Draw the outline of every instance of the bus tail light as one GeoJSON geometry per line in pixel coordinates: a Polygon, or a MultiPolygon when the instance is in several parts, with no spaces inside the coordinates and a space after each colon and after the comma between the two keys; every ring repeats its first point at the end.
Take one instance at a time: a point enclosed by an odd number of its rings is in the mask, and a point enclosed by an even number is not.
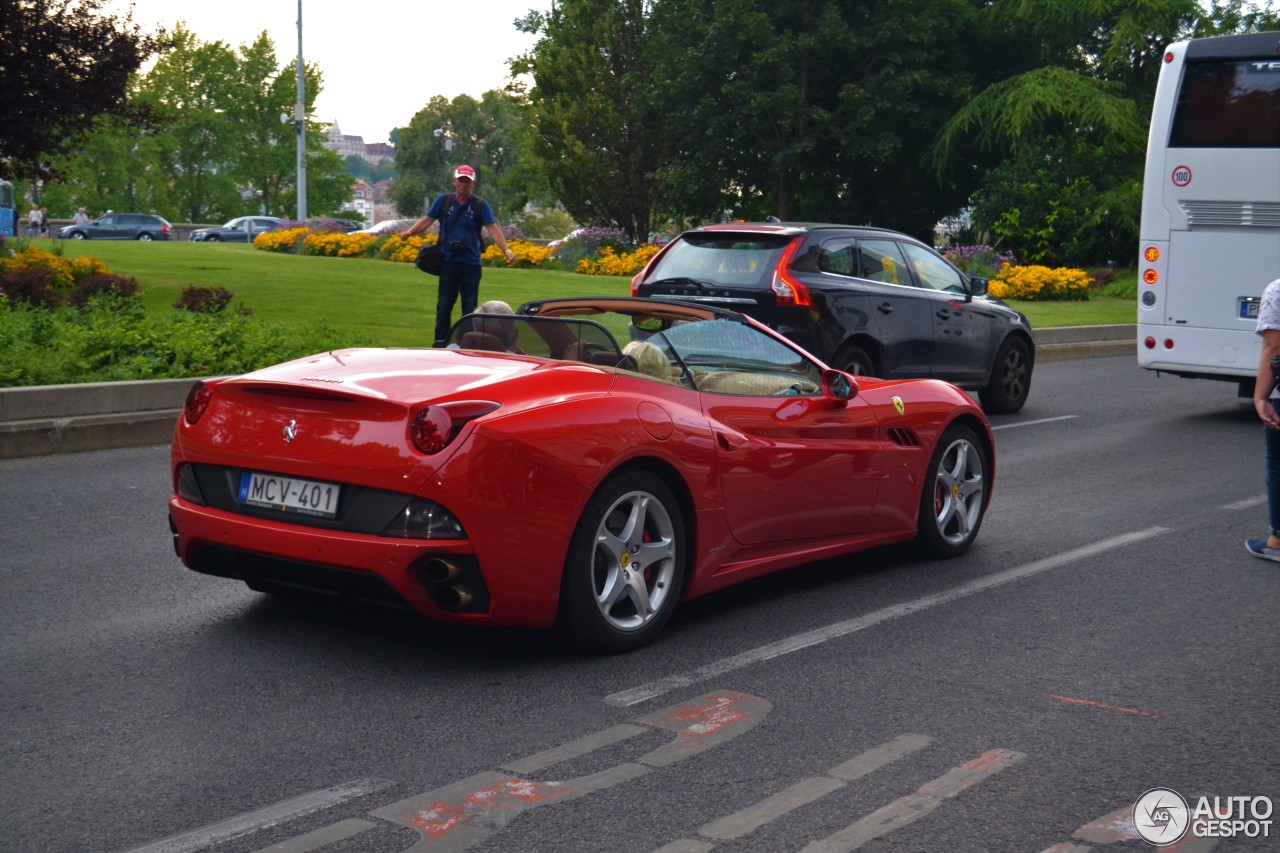
{"type": "Polygon", "coordinates": [[[1161,256],[1159,248],[1154,246],[1149,246],[1144,251],[1143,256],[1146,261],[1153,263],[1159,260],[1161,256]]]}
{"type": "Polygon", "coordinates": [[[1142,277],[1145,284],[1151,285],[1155,284],[1159,279],[1159,273],[1153,269],[1144,270],[1142,277]]]}
{"type": "Polygon", "coordinates": [[[1144,346],[1148,349],[1154,349],[1156,346],[1156,338],[1149,336],[1144,339],[1144,346]]]}

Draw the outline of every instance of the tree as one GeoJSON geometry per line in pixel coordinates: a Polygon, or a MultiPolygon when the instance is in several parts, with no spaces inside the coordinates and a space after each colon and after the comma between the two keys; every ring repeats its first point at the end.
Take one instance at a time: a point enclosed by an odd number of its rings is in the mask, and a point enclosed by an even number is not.
{"type": "Polygon", "coordinates": [[[1239,0],[1203,7],[1194,0],[1161,0],[1140,5],[1117,0],[1047,4],[1025,0],[987,6],[982,13],[987,32],[1003,33],[1007,49],[992,49],[991,56],[1005,57],[1002,77],[981,91],[953,116],[939,136],[934,161],[940,171],[964,159],[957,146],[969,152],[974,144],[1005,161],[986,175],[975,193],[974,225],[989,230],[1023,259],[1086,265],[1125,257],[1137,242],[1142,173],[1147,128],[1163,46],[1181,38],[1222,34],[1276,25],[1278,16],[1239,0]]]}
{"type": "MultiPolygon", "coordinates": [[[[170,38],[170,48],[149,73],[137,78],[130,94],[130,108],[150,116],[146,125],[137,128],[118,118],[101,119],[78,147],[56,162],[61,181],[50,189],[67,210],[80,203],[92,210],[121,209],[154,211],[175,221],[210,222],[261,211],[288,218],[296,209],[296,136],[293,124],[280,122],[281,112],[291,113],[296,96],[294,64],[277,69],[274,47],[265,32],[236,52],[222,42],[204,43],[180,24],[170,38]]],[[[320,124],[307,123],[308,204],[316,215],[333,215],[350,199],[351,183],[339,156],[323,148],[320,124]]],[[[305,66],[308,112],[322,84],[319,70],[305,66]]]]}
{"type": "Polygon", "coordinates": [[[132,22],[132,16],[101,15],[105,0],[9,0],[0,16],[0,70],[0,164],[12,174],[44,180],[49,176],[48,161],[73,147],[101,115],[129,115],[127,92],[129,80],[147,58],[163,47],[163,33],[148,35],[132,22]]]}
{"type": "Polygon", "coordinates": [[[644,0],[567,0],[553,4],[547,13],[533,12],[518,24],[519,29],[542,36],[533,50],[513,63],[513,73],[532,73],[535,83],[529,93],[528,166],[546,182],[570,214],[583,224],[623,227],[634,239],[647,239],[655,204],[653,175],[661,164],[658,140],[661,124],[655,97],[655,63],[660,49],[650,25],[650,4],[644,0]]]}
{"type": "Polygon", "coordinates": [[[411,120],[408,126],[396,130],[395,182],[391,192],[396,208],[407,215],[417,214],[439,194],[453,189],[450,178],[456,165],[466,163],[476,168],[479,180],[476,192],[490,204],[500,221],[506,221],[524,204],[525,197],[518,187],[510,185],[508,178],[513,163],[519,160],[521,147],[516,135],[523,116],[519,102],[512,95],[492,90],[477,100],[467,95],[459,95],[451,101],[436,95],[411,120]]]}

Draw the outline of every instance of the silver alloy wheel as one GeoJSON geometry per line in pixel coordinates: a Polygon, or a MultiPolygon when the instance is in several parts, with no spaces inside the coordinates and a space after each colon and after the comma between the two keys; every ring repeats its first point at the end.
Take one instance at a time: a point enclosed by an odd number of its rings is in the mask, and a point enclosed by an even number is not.
{"type": "Polygon", "coordinates": [[[1001,382],[1004,395],[1010,400],[1021,400],[1026,393],[1024,386],[1028,372],[1026,354],[1022,348],[1016,347],[1010,347],[1005,357],[1001,370],[1001,382]]]}
{"type": "Polygon", "coordinates": [[[982,452],[967,438],[956,438],[946,449],[939,459],[934,490],[934,514],[938,532],[943,540],[952,545],[959,545],[972,535],[982,516],[985,487],[985,472],[982,452]]]}
{"type": "Polygon", "coordinates": [[[619,497],[603,516],[596,532],[592,571],[592,593],[599,611],[609,625],[618,631],[633,631],[643,628],[657,615],[675,592],[672,581],[675,574],[678,554],[675,529],[671,518],[661,500],[646,491],[631,491],[619,497]]]}

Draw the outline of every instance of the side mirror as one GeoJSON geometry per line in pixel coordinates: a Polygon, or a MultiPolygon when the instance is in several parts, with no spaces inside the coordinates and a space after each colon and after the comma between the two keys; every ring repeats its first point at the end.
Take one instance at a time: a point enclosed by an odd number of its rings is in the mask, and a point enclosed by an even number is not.
{"type": "Polygon", "coordinates": [[[821,390],[823,395],[827,400],[837,403],[842,404],[855,397],[858,392],[856,380],[851,376],[843,372],[829,368],[824,371],[821,377],[821,390]]]}
{"type": "Polygon", "coordinates": [[[970,294],[973,296],[982,296],[988,293],[989,282],[987,278],[975,275],[970,277],[970,294]]]}

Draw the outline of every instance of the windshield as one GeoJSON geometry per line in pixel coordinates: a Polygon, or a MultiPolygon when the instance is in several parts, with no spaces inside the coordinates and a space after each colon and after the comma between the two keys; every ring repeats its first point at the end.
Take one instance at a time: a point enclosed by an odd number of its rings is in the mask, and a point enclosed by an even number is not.
{"type": "Polygon", "coordinates": [[[771,287],[774,269],[791,238],[780,235],[763,235],[732,233],[695,233],[682,236],[659,257],[656,265],[646,277],[645,284],[657,284],[674,279],[689,279],[680,284],[701,283],[728,287],[767,289],[771,287]]]}
{"type": "Polygon", "coordinates": [[[465,316],[451,329],[448,348],[497,352],[585,363],[650,380],[710,393],[750,396],[820,394],[822,367],[786,343],[770,335],[736,315],[727,314],[709,319],[694,318],[643,298],[624,305],[596,306],[585,302],[568,312],[553,305],[556,316],[531,315],[524,307],[519,314],[478,313],[465,316]]]}

